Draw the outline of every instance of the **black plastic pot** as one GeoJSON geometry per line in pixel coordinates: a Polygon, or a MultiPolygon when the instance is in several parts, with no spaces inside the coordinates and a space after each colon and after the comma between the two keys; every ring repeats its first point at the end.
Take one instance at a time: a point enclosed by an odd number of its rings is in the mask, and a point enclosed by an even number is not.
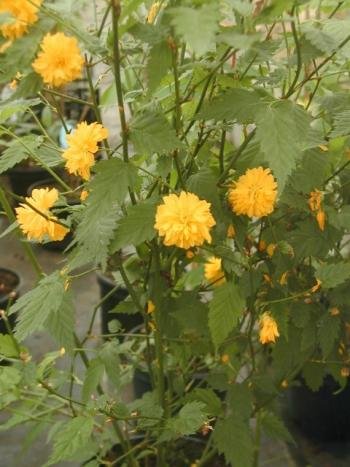
{"type": "MultiPolygon", "coordinates": [[[[19,296],[20,279],[18,275],[13,271],[4,268],[0,268],[0,309],[7,311],[10,304],[12,304],[19,296]]],[[[0,334],[8,334],[7,329],[4,320],[0,318],[0,334]]],[[[11,328],[15,326],[16,315],[12,314],[8,318],[11,328]]]]}
{"type": "MultiPolygon", "coordinates": [[[[64,251],[73,240],[73,234],[70,230],[66,235],[61,241],[52,241],[39,245],[44,248],[51,251],[64,251]]],[[[47,178],[32,184],[28,189],[27,196],[31,196],[31,194],[34,189],[47,188],[47,187],[52,188],[59,188],[57,182],[52,178],[47,178]]],[[[80,201],[77,199],[67,199],[68,205],[72,206],[80,204],[80,201]]],[[[63,219],[64,219],[64,216],[57,216],[63,219]]]]}
{"type": "Polygon", "coordinates": [[[7,173],[11,186],[12,192],[19,196],[28,196],[28,191],[31,186],[36,183],[41,182],[47,178],[47,174],[46,170],[42,168],[37,166],[32,166],[19,164],[7,171],[7,173]]]}
{"type": "Polygon", "coordinates": [[[287,419],[291,420],[297,429],[301,431],[304,435],[315,441],[324,442],[342,442],[350,440],[350,384],[348,383],[344,390],[337,394],[334,393],[339,390],[339,385],[329,374],[324,380],[322,387],[316,392],[311,391],[301,379],[299,386],[293,386],[286,392],[287,400],[286,415],[287,419]]]}
{"type": "MultiPolygon", "coordinates": [[[[135,327],[140,325],[143,321],[141,314],[137,312],[133,314],[117,313],[110,313],[114,308],[128,296],[128,293],[126,289],[121,287],[115,290],[101,305],[101,324],[102,334],[106,335],[109,334],[108,323],[116,318],[121,324],[122,328],[125,332],[129,332],[135,327]]],[[[100,289],[100,295],[101,299],[111,292],[115,287],[114,281],[108,277],[98,272],[97,275],[97,279],[100,289]]]]}

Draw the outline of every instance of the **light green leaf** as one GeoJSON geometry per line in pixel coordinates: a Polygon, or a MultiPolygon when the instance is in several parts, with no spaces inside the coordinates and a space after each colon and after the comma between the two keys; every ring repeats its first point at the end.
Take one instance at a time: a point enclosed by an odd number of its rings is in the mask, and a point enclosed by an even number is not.
{"type": "Polygon", "coordinates": [[[316,276],[321,282],[323,288],[332,288],[337,286],[341,284],[350,278],[350,262],[348,263],[343,261],[337,263],[327,264],[323,264],[318,267],[315,274],[316,276]]]}
{"type": "Polygon", "coordinates": [[[198,113],[197,118],[200,119],[227,120],[235,120],[241,123],[249,123],[254,121],[258,112],[266,107],[270,98],[266,97],[258,91],[252,91],[241,88],[234,88],[219,96],[203,106],[203,109],[198,113]]]}
{"type": "Polygon", "coordinates": [[[189,402],[184,405],[176,416],[168,420],[166,424],[165,430],[160,439],[165,440],[175,439],[182,436],[186,436],[190,435],[194,433],[206,422],[207,418],[205,410],[205,403],[197,401],[192,401],[194,402],[189,402]]]}
{"type": "Polygon", "coordinates": [[[339,113],[334,116],[334,127],[331,133],[330,134],[330,138],[335,138],[341,136],[345,136],[350,134],[350,110],[346,109],[339,113]]]}
{"type": "Polygon", "coordinates": [[[171,22],[175,29],[177,34],[182,37],[183,40],[189,44],[190,48],[198,55],[202,55],[214,48],[215,44],[215,36],[219,29],[219,22],[220,14],[216,3],[204,4],[200,8],[182,7],[172,8],[169,10],[172,17],[171,22]]]}
{"type": "Polygon", "coordinates": [[[248,421],[243,421],[233,415],[224,419],[219,419],[215,426],[215,429],[213,435],[214,439],[214,443],[220,453],[224,454],[227,464],[233,467],[252,467],[253,463],[254,444],[253,443],[251,433],[249,428],[248,421]]]}
{"type": "Polygon", "coordinates": [[[7,101],[0,103],[0,123],[4,122],[15,114],[21,112],[25,112],[29,108],[33,106],[37,105],[41,103],[40,99],[19,99],[17,100],[7,101]]]}
{"type": "Polygon", "coordinates": [[[209,326],[213,342],[216,347],[220,345],[234,328],[244,309],[245,303],[244,299],[241,296],[238,288],[235,284],[228,282],[223,285],[216,287],[213,294],[213,298],[209,306],[209,326]]]}
{"type": "Polygon", "coordinates": [[[0,334],[0,354],[6,357],[18,357],[18,350],[16,346],[15,345],[13,338],[8,334],[0,334]]]}
{"type": "Polygon", "coordinates": [[[16,338],[21,341],[34,332],[41,330],[47,326],[55,338],[57,338],[60,344],[70,347],[72,342],[73,324],[73,315],[72,304],[70,298],[66,296],[65,284],[66,278],[57,271],[52,274],[41,279],[38,285],[17,300],[15,304],[11,306],[10,313],[19,313],[15,332],[16,338]]]}
{"type": "Polygon", "coordinates": [[[53,451],[48,461],[44,467],[56,464],[57,463],[62,460],[69,460],[80,451],[84,456],[84,450],[91,440],[92,431],[94,426],[94,420],[92,417],[78,416],[65,423],[55,435],[54,440],[53,451]]]}
{"type": "Polygon", "coordinates": [[[167,153],[171,151],[182,147],[182,142],[177,137],[174,129],[170,125],[164,115],[153,112],[148,113],[144,113],[135,117],[130,123],[130,131],[129,135],[136,151],[140,154],[146,154],[151,155],[155,153],[167,153]]]}
{"type": "Polygon", "coordinates": [[[111,341],[104,343],[99,353],[99,358],[103,364],[108,377],[113,384],[115,388],[119,387],[120,380],[119,349],[119,341],[115,340],[111,340],[111,341]]]}
{"type": "Polygon", "coordinates": [[[136,246],[145,241],[150,241],[155,235],[154,227],[156,210],[156,203],[140,202],[139,204],[130,207],[128,211],[128,215],[120,220],[115,235],[115,237],[111,245],[111,252],[113,253],[123,247],[130,245],[136,246]]]}
{"type": "Polygon", "coordinates": [[[37,135],[28,135],[22,137],[18,140],[16,139],[11,142],[8,148],[3,151],[0,157],[0,174],[15,166],[15,165],[29,157],[31,153],[35,153],[42,141],[37,135]]]}
{"type": "Polygon", "coordinates": [[[82,390],[82,401],[86,403],[89,399],[91,395],[96,389],[101,379],[104,372],[104,363],[98,358],[90,360],[88,368],[86,372],[82,390]]]}
{"type": "Polygon", "coordinates": [[[286,182],[289,176],[296,167],[296,162],[301,158],[302,152],[302,144],[307,140],[310,129],[309,115],[302,108],[288,101],[277,101],[259,112],[257,119],[257,137],[260,142],[260,146],[266,161],[277,179],[279,192],[282,192],[286,182]]]}
{"type": "Polygon", "coordinates": [[[130,409],[131,411],[137,410],[141,417],[139,424],[140,427],[144,428],[151,427],[158,424],[161,419],[163,414],[163,410],[159,403],[157,395],[155,392],[146,392],[141,399],[136,400],[131,404],[130,409]],[[143,420],[142,417],[146,417],[143,420]]]}
{"type": "Polygon", "coordinates": [[[125,163],[118,159],[111,159],[107,161],[102,161],[97,164],[96,175],[88,185],[89,195],[86,202],[86,206],[83,212],[82,218],[76,232],[76,239],[78,246],[74,251],[70,263],[70,267],[73,268],[92,262],[96,264],[102,263],[103,268],[108,255],[108,250],[118,218],[118,204],[123,202],[128,192],[128,187],[132,187],[136,183],[137,175],[137,170],[133,165],[125,163]]]}

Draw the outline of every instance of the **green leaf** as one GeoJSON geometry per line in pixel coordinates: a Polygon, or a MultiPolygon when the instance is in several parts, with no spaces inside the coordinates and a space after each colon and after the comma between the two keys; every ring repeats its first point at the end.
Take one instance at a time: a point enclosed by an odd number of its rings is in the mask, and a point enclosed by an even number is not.
{"type": "Polygon", "coordinates": [[[172,58],[171,51],[166,40],[156,44],[151,48],[147,64],[146,73],[148,80],[148,88],[150,93],[153,93],[157,88],[161,82],[162,79],[166,74],[172,63],[172,58]]]}
{"type": "Polygon", "coordinates": [[[302,29],[306,37],[310,42],[313,45],[318,49],[325,53],[330,54],[335,50],[338,44],[332,37],[316,25],[308,23],[303,25],[302,29]]]}
{"type": "Polygon", "coordinates": [[[113,253],[123,247],[130,245],[138,246],[140,244],[145,241],[150,241],[155,235],[155,231],[154,227],[156,210],[156,204],[147,202],[141,202],[136,205],[129,208],[127,216],[122,218],[120,221],[111,245],[111,252],[113,253]]]}
{"type": "Polygon", "coordinates": [[[59,309],[53,310],[48,319],[46,323],[47,328],[50,333],[60,345],[69,350],[71,350],[74,346],[74,338],[73,333],[75,322],[73,310],[74,310],[73,299],[71,291],[67,291],[63,297],[59,309]]]}
{"type": "Polygon", "coordinates": [[[18,357],[18,350],[14,342],[13,337],[7,334],[0,334],[0,354],[6,357],[18,357]]]}
{"type": "Polygon", "coordinates": [[[221,413],[222,409],[222,402],[220,399],[212,389],[196,388],[192,391],[191,391],[186,399],[196,401],[202,402],[205,406],[205,412],[210,415],[217,416],[221,413]]]}
{"type": "Polygon", "coordinates": [[[251,417],[252,410],[253,406],[253,402],[252,393],[246,383],[236,383],[229,386],[228,395],[228,404],[232,413],[235,418],[244,421],[248,421],[251,417]]]}
{"type": "Polygon", "coordinates": [[[201,170],[189,177],[187,182],[188,190],[193,193],[197,195],[199,198],[204,199],[211,203],[214,217],[217,220],[222,217],[222,207],[217,187],[217,178],[213,172],[213,171],[206,167],[203,167],[201,170]]]}
{"type": "Polygon", "coordinates": [[[71,301],[67,302],[65,286],[66,278],[57,271],[52,274],[41,279],[38,285],[17,300],[15,304],[11,306],[10,313],[19,313],[16,326],[15,333],[16,338],[21,341],[34,332],[41,330],[45,327],[48,326],[54,337],[58,337],[59,343],[70,346],[72,339],[73,328],[72,307],[71,301]]]}
{"type": "Polygon", "coordinates": [[[48,461],[44,467],[55,464],[62,460],[70,460],[75,455],[80,452],[83,454],[85,449],[91,441],[91,437],[94,424],[94,420],[92,417],[78,416],[69,421],[59,429],[55,435],[54,440],[53,451],[48,461]]]}
{"type": "Polygon", "coordinates": [[[153,426],[158,424],[163,414],[163,409],[159,404],[157,394],[154,392],[146,392],[141,399],[136,400],[131,404],[130,409],[132,411],[137,410],[141,417],[139,424],[140,427],[145,428],[153,426]],[[146,417],[143,419],[142,421],[142,417],[146,417]]]}
{"type": "Polygon", "coordinates": [[[281,193],[289,176],[296,167],[296,162],[301,158],[302,152],[302,145],[307,139],[310,129],[309,116],[302,108],[288,101],[277,101],[264,109],[264,111],[260,111],[257,117],[257,137],[260,142],[260,146],[266,161],[277,179],[279,192],[281,193]]]}
{"type": "Polygon", "coordinates": [[[144,154],[151,155],[155,153],[167,153],[171,151],[182,147],[182,142],[177,137],[174,129],[170,125],[164,115],[154,112],[150,112],[135,116],[130,123],[130,131],[129,135],[136,151],[140,154],[144,154]]]}
{"type": "Polygon", "coordinates": [[[233,415],[224,419],[219,419],[215,426],[215,429],[213,435],[214,439],[214,443],[220,454],[224,454],[227,464],[233,467],[252,467],[253,463],[254,444],[253,443],[248,421],[243,421],[233,415]]]}
{"type": "Polygon", "coordinates": [[[334,116],[334,121],[333,125],[334,125],[333,129],[329,136],[332,138],[349,135],[350,133],[350,110],[346,109],[339,113],[334,116]]]}
{"type": "Polygon", "coordinates": [[[339,337],[341,321],[340,322],[339,316],[333,316],[328,312],[327,315],[320,321],[318,331],[318,337],[320,345],[324,358],[327,358],[333,349],[334,346],[339,337]]]}
{"type": "Polygon", "coordinates": [[[7,149],[3,151],[0,157],[0,174],[15,166],[15,165],[29,157],[31,153],[35,153],[41,142],[41,139],[36,135],[28,135],[18,139],[12,141],[7,149]]]}
{"type": "Polygon", "coordinates": [[[268,437],[278,439],[289,442],[293,442],[293,439],[291,435],[280,418],[276,414],[264,410],[261,414],[260,419],[261,424],[263,430],[268,437]]]}
{"type": "Polygon", "coordinates": [[[350,278],[350,262],[348,263],[343,261],[337,263],[327,264],[323,264],[316,268],[316,276],[321,282],[323,288],[332,288],[337,286],[341,284],[350,278]]]}
{"type": "Polygon", "coordinates": [[[168,420],[166,424],[165,431],[161,437],[162,440],[167,440],[174,439],[178,437],[191,435],[197,431],[207,420],[207,416],[205,410],[205,403],[197,401],[192,401],[194,402],[189,402],[184,405],[176,416],[168,420]]]}
{"type": "Polygon", "coordinates": [[[228,120],[235,120],[241,123],[250,123],[255,121],[257,112],[265,108],[270,98],[265,97],[266,103],[264,100],[264,95],[257,91],[252,91],[240,88],[234,88],[219,96],[203,106],[203,109],[198,113],[197,118],[199,119],[228,120]]]}
{"type": "Polygon", "coordinates": [[[323,383],[323,379],[325,375],[324,365],[320,363],[312,362],[307,362],[302,370],[302,374],[308,387],[313,391],[319,390],[323,383]]]}
{"type": "Polygon", "coordinates": [[[183,41],[188,43],[191,49],[198,55],[202,55],[214,48],[215,44],[215,36],[219,29],[219,22],[220,14],[216,4],[205,4],[199,8],[183,7],[171,8],[169,11],[172,17],[171,22],[174,27],[177,34],[182,37],[183,41]]]}
{"type": "Polygon", "coordinates": [[[15,114],[25,112],[29,108],[33,106],[37,105],[41,103],[40,99],[20,99],[7,101],[0,103],[0,123],[4,122],[15,114]]]}
{"type": "Polygon", "coordinates": [[[79,246],[73,253],[70,263],[71,269],[91,262],[95,264],[101,263],[104,268],[108,254],[108,250],[118,218],[118,205],[123,202],[128,192],[128,187],[132,187],[136,183],[137,177],[137,169],[132,165],[124,162],[118,159],[111,159],[107,161],[102,161],[97,164],[96,175],[92,180],[87,187],[90,193],[87,199],[85,208],[83,212],[82,218],[76,232],[76,240],[79,246]]]}
{"type": "Polygon", "coordinates": [[[214,289],[213,298],[209,306],[209,326],[213,342],[216,347],[220,345],[234,328],[245,307],[245,301],[241,296],[238,287],[234,284],[229,282],[214,289]]]}
{"type": "Polygon", "coordinates": [[[86,403],[89,399],[91,395],[96,389],[103,375],[104,371],[104,363],[98,358],[90,360],[88,368],[86,372],[82,390],[82,401],[86,403]]]}
{"type": "Polygon", "coordinates": [[[102,347],[99,353],[99,358],[103,364],[108,377],[113,384],[115,388],[118,388],[120,383],[120,373],[119,368],[120,370],[119,361],[120,361],[119,354],[119,349],[117,340],[112,340],[105,343],[102,347]]]}

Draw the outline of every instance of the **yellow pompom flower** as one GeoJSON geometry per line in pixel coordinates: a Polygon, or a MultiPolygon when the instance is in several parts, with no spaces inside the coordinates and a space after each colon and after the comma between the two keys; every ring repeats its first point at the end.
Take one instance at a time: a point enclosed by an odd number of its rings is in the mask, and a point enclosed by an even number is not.
{"type": "Polygon", "coordinates": [[[95,122],[91,124],[87,124],[87,122],[81,122],[73,133],[67,136],[68,149],[64,151],[62,156],[66,161],[65,167],[70,174],[80,175],[84,180],[88,180],[90,177],[90,169],[95,163],[95,153],[99,150],[98,143],[102,141],[108,137],[108,130],[104,128],[101,124],[95,122]]]}
{"type": "Polygon", "coordinates": [[[41,50],[32,65],[35,72],[41,76],[45,84],[55,87],[59,87],[71,82],[81,77],[84,59],[79,48],[78,42],[76,38],[67,36],[61,32],[53,34],[46,34],[40,45],[41,50]]]}
{"type": "Polygon", "coordinates": [[[270,170],[259,166],[258,168],[248,169],[244,175],[242,175],[229,191],[228,196],[228,200],[231,207],[234,212],[239,215],[246,215],[250,217],[261,217],[269,215],[273,212],[277,196],[277,184],[270,170]]]}
{"type": "Polygon", "coordinates": [[[153,3],[149,11],[147,18],[147,23],[152,24],[154,21],[159,11],[161,6],[161,2],[157,1],[153,3]]]}
{"type": "Polygon", "coordinates": [[[211,283],[215,283],[215,285],[219,285],[225,282],[225,278],[224,273],[222,269],[222,262],[221,258],[214,257],[210,257],[206,263],[204,267],[204,274],[207,281],[211,283]]]}
{"type": "Polygon", "coordinates": [[[166,246],[176,246],[180,248],[188,249],[197,246],[201,246],[206,240],[209,244],[211,240],[210,230],[216,223],[210,211],[211,203],[199,199],[195,194],[182,191],[179,195],[173,194],[163,197],[163,203],[157,207],[155,229],[158,230],[160,236],[164,237],[163,241],[166,246]]]}
{"type": "Polygon", "coordinates": [[[316,213],[316,220],[321,231],[322,230],[323,231],[325,227],[326,215],[322,207],[323,197],[323,193],[316,189],[310,193],[308,202],[310,210],[315,213],[316,213]]]}
{"type": "Polygon", "coordinates": [[[51,214],[50,209],[55,203],[57,201],[59,194],[57,189],[41,188],[43,189],[34,189],[31,197],[27,197],[25,201],[29,204],[20,204],[20,207],[16,208],[16,212],[17,220],[22,231],[26,235],[29,240],[33,240],[42,241],[46,235],[52,240],[57,241],[62,240],[68,232],[69,229],[57,223],[57,218],[51,214]]]}
{"type": "Polygon", "coordinates": [[[259,339],[262,344],[267,344],[272,342],[275,343],[277,337],[278,338],[279,336],[278,327],[276,322],[268,313],[264,313],[261,318],[259,324],[260,328],[259,339]]]}
{"type": "Polygon", "coordinates": [[[0,27],[1,34],[6,38],[12,40],[22,37],[28,30],[29,26],[38,20],[38,11],[43,0],[37,0],[30,2],[27,0],[0,0],[0,14],[11,14],[11,20],[2,24],[0,27]]]}

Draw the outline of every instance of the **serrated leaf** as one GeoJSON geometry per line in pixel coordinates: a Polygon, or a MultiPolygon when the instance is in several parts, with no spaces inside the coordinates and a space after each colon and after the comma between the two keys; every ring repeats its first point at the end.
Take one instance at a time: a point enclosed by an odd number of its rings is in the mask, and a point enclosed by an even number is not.
{"type": "Polygon", "coordinates": [[[219,419],[215,426],[215,429],[213,435],[215,445],[220,453],[224,455],[227,463],[228,464],[233,467],[252,467],[253,461],[254,446],[248,423],[236,418],[234,415],[224,419],[219,419]]]}
{"type": "Polygon", "coordinates": [[[345,136],[350,134],[350,110],[346,109],[339,113],[334,116],[333,131],[329,134],[330,138],[336,138],[341,136],[345,136]]]}
{"type": "Polygon", "coordinates": [[[248,421],[250,419],[252,411],[253,403],[252,393],[249,388],[247,384],[243,383],[236,383],[229,386],[228,395],[228,403],[233,416],[237,419],[244,421],[248,421]]]}
{"type": "Polygon", "coordinates": [[[320,321],[318,331],[318,337],[320,345],[324,358],[327,358],[331,352],[338,338],[340,331],[340,326],[341,322],[338,316],[333,316],[329,313],[320,321]]]}
{"type": "Polygon", "coordinates": [[[15,165],[29,157],[31,153],[35,153],[41,142],[37,135],[28,135],[18,139],[13,140],[10,144],[8,148],[3,151],[0,157],[0,174],[15,166],[15,165]]]}
{"type": "Polygon", "coordinates": [[[275,414],[267,411],[263,411],[260,416],[260,420],[262,428],[268,437],[278,439],[289,442],[293,442],[293,439],[291,435],[281,419],[275,414]]]}
{"type": "Polygon", "coordinates": [[[166,40],[161,42],[156,44],[152,47],[150,51],[146,69],[146,74],[148,81],[148,88],[150,93],[153,93],[157,88],[161,82],[162,79],[166,74],[172,63],[172,58],[171,51],[166,40]]]}
{"type": "Polygon", "coordinates": [[[72,341],[73,326],[72,309],[71,301],[67,302],[66,291],[66,278],[57,271],[49,275],[42,278],[37,286],[18,299],[15,304],[11,306],[10,313],[18,313],[15,335],[20,342],[33,332],[41,330],[47,325],[55,337],[58,338],[61,344],[69,345],[72,341]],[[61,310],[63,314],[60,315],[61,310]]]}
{"type": "Polygon", "coordinates": [[[149,427],[153,426],[157,424],[161,418],[163,414],[163,410],[159,403],[157,395],[155,392],[146,392],[141,399],[139,399],[133,402],[130,407],[131,410],[137,410],[141,417],[141,421],[139,422],[139,426],[143,428],[149,427]],[[142,416],[146,418],[142,420],[142,416]]]}
{"type": "Polygon", "coordinates": [[[78,416],[61,426],[59,431],[55,435],[53,445],[53,451],[48,461],[44,467],[55,464],[62,460],[69,460],[80,451],[80,452],[84,453],[84,449],[91,440],[92,431],[94,426],[94,420],[92,417],[78,416]]]}
{"type": "Polygon", "coordinates": [[[115,236],[111,244],[111,252],[113,253],[123,247],[130,245],[138,246],[140,244],[145,241],[150,241],[155,235],[155,231],[154,227],[156,210],[156,204],[147,202],[140,202],[139,204],[130,207],[128,211],[128,215],[120,220],[118,227],[115,233],[115,236]]]}
{"type": "Polygon", "coordinates": [[[332,288],[337,286],[343,283],[350,278],[350,262],[348,263],[343,261],[337,263],[327,264],[323,264],[318,267],[315,274],[316,276],[321,282],[323,288],[332,288]]]}
{"type": "Polygon", "coordinates": [[[74,340],[73,331],[75,323],[73,311],[74,310],[72,293],[70,291],[66,291],[65,295],[63,297],[60,307],[56,310],[51,312],[49,317],[46,323],[47,328],[50,333],[58,343],[60,345],[66,349],[71,350],[74,345],[74,340]]]}
{"type": "Polygon", "coordinates": [[[86,371],[82,389],[82,401],[86,403],[90,397],[96,389],[101,379],[104,372],[104,363],[98,358],[90,360],[88,369],[86,371]]]}
{"type": "Polygon", "coordinates": [[[241,123],[249,123],[254,121],[258,111],[266,107],[268,100],[266,97],[266,103],[262,94],[256,91],[253,91],[240,88],[234,88],[219,96],[214,99],[209,103],[203,106],[203,109],[198,113],[197,118],[199,119],[230,120],[235,120],[241,123]]]}
{"type": "Polygon", "coordinates": [[[320,363],[312,362],[307,362],[302,370],[302,374],[308,387],[313,391],[317,391],[321,387],[323,383],[323,379],[325,375],[324,365],[320,363]]]}
{"type": "Polygon", "coordinates": [[[13,337],[8,334],[0,334],[0,354],[6,357],[18,357],[18,350],[14,342],[13,337]]]}
{"type": "Polygon", "coordinates": [[[218,416],[222,410],[222,402],[220,399],[212,389],[196,388],[192,391],[191,391],[186,399],[191,400],[202,402],[205,406],[205,412],[210,415],[214,416],[218,416]]]}
{"type": "Polygon", "coordinates": [[[40,99],[18,99],[16,100],[10,100],[0,103],[0,123],[4,122],[15,114],[21,112],[25,112],[29,108],[33,106],[37,105],[41,103],[40,99]]]}
{"type": "Polygon", "coordinates": [[[174,129],[170,125],[164,115],[154,112],[144,113],[133,118],[130,122],[130,131],[129,135],[137,153],[151,155],[155,153],[163,154],[182,147],[182,142],[177,137],[174,129]]]}
{"type": "Polygon", "coordinates": [[[176,416],[168,420],[166,424],[164,433],[161,435],[161,439],[164,440],[176,439],[177,437],[186,436],[190,435],[194,433],[204,424],[207,419],[207,415],[205,411],[205,403],[197,401],[192,401],[194,402],[189,402],[184,405],[176,416]]]}
{"type": "Polygon", "coordinates": [[[108,377],[113,384],[115,388],[119,388],[120,378],[120,371],[119,360],[120,362],[118,347],[118,340],[112,340],[105,343],[102,347],[99,353],[99,357],[104,365],[106,373],[108,377]]]}
{"type": "Polygon", "coordinates": [[[310,42],[313,45],[318,49],[325,53],[330,54],[335,50],[338,44],[328,33],[324,31],[319,27],[310,23],[308,23],[303,25],[302,29],[306,37],[310,42]]]}
{"type": "Polygon", "coordinates": [[[74,251],[70,264],[71,268],[77,267],[90,262],[104,266],[107,258],[109,245],[113,236],[113,232],[116,227],[118,216],[118,204],[123,202],[128,192],[128,187],[132,187],[136,183],[137,175],[137,169],[133,166],[118,159],[109,159],[111,160],[99,162],[96,171],[96,175],[89,184],[87,188],[90,193],[87,199],[84,211],[76,232],[76,240],[78,244],[78,248],[74,251]]]}
{"type": "Polygon", "coordinates": [[[277,179],[279,192],[282,192],[288,178],[295,168],[297,161],[302,157],[302,146],[303,142],[307,141],[310,129],[310,123],[308,114],[300,107],[288,101],[276,101],[258,114],[257,121],[257,138],[260,143],[261,150],[264,154],[265,159],[277,179]]]}
{"type": "Polygon", "coordinates": [[[182,7],[178,7],[169,9],[171,16],[171,23],[175,28],[176,33],[181,36],[184,41],[188,43],[191,49],[198,55],[203,55],[215,46],[215,36],[219,29],[219,23],[220,13],[216,4],[203,4],[200,8],[182,7]]]}
{"type": "Polygon", "coordinates": [[[215,288],[212,299],[209,306],[209,326],[213,342],[216,347],[220,345],[234,328],[245,307],[245,301],[241,296],[238,287],[234,284],[229,282],[215,288]]]}

